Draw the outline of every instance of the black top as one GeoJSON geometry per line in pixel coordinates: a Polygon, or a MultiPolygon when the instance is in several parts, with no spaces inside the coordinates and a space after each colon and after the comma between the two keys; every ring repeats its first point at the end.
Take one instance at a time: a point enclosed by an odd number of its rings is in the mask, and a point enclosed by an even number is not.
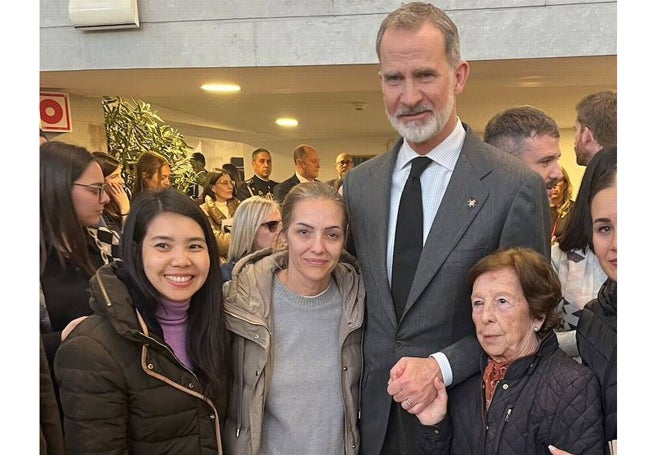
{"type": "MultiPolygon", "coordinates": [[[[53,249],[48,254],[43,272],[40,278],[40,282],[45,299],[45,303],[51,324],[52,332],[42,333],[45,350],[51,367],[52,367],[55,353],[60,343],[61,332],[70,321],[79,317],[92,314],[89,304],[90,293],[89,288],[89,282],[90,276],[67,260],[63,266],[59,261],[56,253],[53,249]]],[[[91,261],[95,267],[101,267],[104,263],[98,248],[88,235],[87,240],[91,261]]]]}

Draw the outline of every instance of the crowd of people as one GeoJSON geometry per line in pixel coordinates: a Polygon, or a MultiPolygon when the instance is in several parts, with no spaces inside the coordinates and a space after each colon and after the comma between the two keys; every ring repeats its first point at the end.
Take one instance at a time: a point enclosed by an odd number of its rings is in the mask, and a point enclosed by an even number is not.
{"type": "Polygon", "coordinates": [[[244,179],[234,164],[210,169],[199,151],[189,157],[196,174],[187,191],[179,192],[171,182],[172,166],[160,152],[144,151],[136,164],[133,188],[126,186],[121,163],[109,154],[41,137],[40,156],[41,453],[218,454],[525,454],[585,455],[617,452],[616,325],[617,262],[616,249],[616,91],[597,92],[584,98],[576,105],[575,140],[576,163],[587,167],[574,200],[568,172],[560,166],[559,127],[549,115],[532,105],[513,106],[489,119],[482,139],[458,116],[456,99],[469,79],[469,64],[461,58],[459,31],[445,12],[428,3],[412,2],[393,10],[381,23],[376,40],[380,82],[388,120],[401,137],[392,149],[358,165],[351,153],[339,153],[334,162],[337,178],[319,182],[320,156],[316,147],[300,143],[292,153],[296,172],[281,182],[272,181],[272,154],[262,147],[251,152],[252,177],[244,179]]]}

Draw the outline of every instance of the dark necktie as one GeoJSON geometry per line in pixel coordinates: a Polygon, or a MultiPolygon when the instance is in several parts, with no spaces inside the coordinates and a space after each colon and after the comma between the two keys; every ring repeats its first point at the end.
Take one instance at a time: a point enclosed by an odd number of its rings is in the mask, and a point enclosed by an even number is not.
{"type": "Polygon", "coordinates": [[[398,320],[402,315],[422,250],[423,240],[423,213],[420,176],[432,161],[429,157],[418,157],[411,160],[411,170],[401,196],[398,212],[393,255],[392,280],[391,290],[398,320]]]}

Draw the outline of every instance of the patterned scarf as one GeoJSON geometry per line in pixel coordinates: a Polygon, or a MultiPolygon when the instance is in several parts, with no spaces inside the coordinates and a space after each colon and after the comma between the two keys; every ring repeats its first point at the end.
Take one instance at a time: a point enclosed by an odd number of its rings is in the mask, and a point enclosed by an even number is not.
{"type": "Polygon", "coordinates": [[[486,409],[489,408],[497,386],[498,382],[504,378],[508,368],[512,362],[497,362],[489,358],[488,364],[483,375],[483,380],[485,388],[486,409]]]}
{"type": "Polygon", "coordinates": [[[103,263],[107,264],[113,261],[114,257],[117,257],[119,252],[120,236],[117,232],[108,228],[101,226],[97,227],[86,227],[87,231],[92,239],[93,239],[96,246],[100,253],[103,263]]]}

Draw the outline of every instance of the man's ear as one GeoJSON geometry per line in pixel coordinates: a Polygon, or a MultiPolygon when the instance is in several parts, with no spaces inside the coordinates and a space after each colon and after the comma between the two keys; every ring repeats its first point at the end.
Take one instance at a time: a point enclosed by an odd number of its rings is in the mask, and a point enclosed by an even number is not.
{"type": "Polygon", "coordinates": [[[461,93],[464,89],[464,87],[468,79],[469,75],[469,64],[465,61],[461,61],[456,68],[454,73],[455,77],[454,94],[457,95],[461,93]]]}
{"type": "Polygon", "coordinates": [[[594,145],[595,145],[600,148],[600,146],[597,141],[596,141],[592,131],[589,127],[583,127],[582,130],[581,134],[583,143],[587,146],[594,145]]]}

